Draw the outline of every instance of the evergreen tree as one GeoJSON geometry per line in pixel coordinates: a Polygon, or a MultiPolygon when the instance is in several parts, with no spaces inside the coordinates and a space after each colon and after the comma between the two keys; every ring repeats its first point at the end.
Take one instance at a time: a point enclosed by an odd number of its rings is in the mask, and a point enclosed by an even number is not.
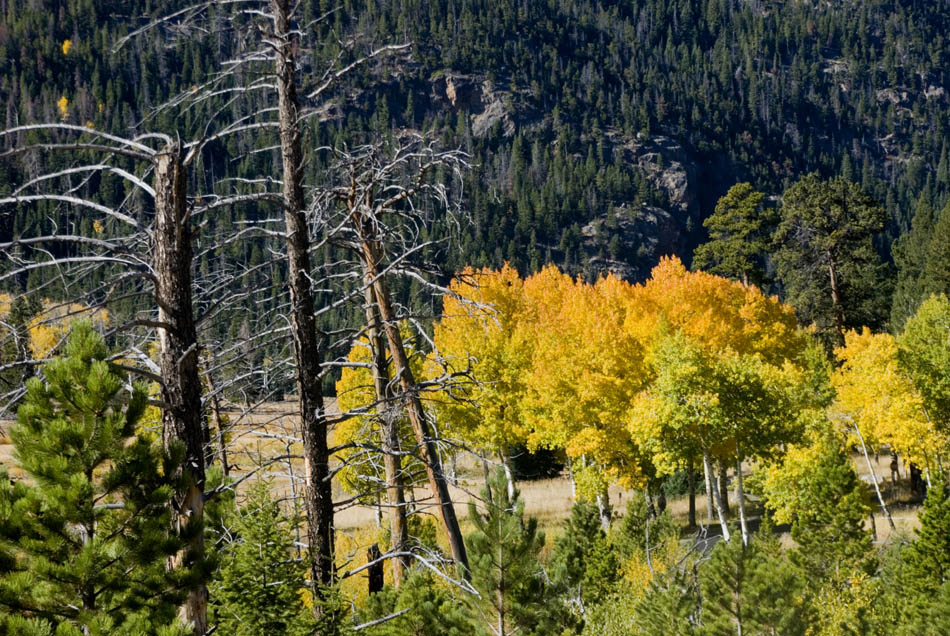
{"type": "Polygon", "coordinates": [[[31,378],[14,427],[10,430],[16,464],[27,476],[11,485],[4,473],[0,493],[0,605],[10,634],[54,633],[58,636],[85,634],[130,636],[180,633],[176,626],[177,603],[184,597],[179,591],[188,572],[166,572],[166,562],[181,546],[171,532],[168,503],[173,491],[162,475],[173,472],[169,461],[163,466],[153,445],[134,433],[146,405],[147,389],[138,383],[128,393],[117,371],[106,361],[109,353],[103,340],[86,321],[75,324],[66,348],[66,357],[45,364],[42,378],[31,378]]]}
{"type": "Polygon", "coordinates": [[[695,267],[750,284],[762,285],[765,281],[763,257],[770,247],[770,234],[775,218],[774,212],[763,207],[764,194],[755,190],[750,183],[735,184],[718,202],[714,213],[703,222],[709,233],[710,241],[696,248],[693,261],[695,267]]]}
{"type": "Polygon", "coordinates": [[[294,553],[292,521],[282,510],[271,494],[271,483],[261,479],[250,488],[245,502],[232,516],[232,533],[236,538],[225,551],[220,569],[211,588],[212,595],[218,600],[218,630],[236,636],[259,636],[264,634],[299,636],[314,633],[314,615],[303,603],[301,592],[308,588],[305,580],[306,564],[294,553]]]}
{"type": "Polygon", "coordinates": [[[398,617],[366,629],[367,636],[466,636],[471,633],[473,627],[460,601],[454,597],[446,586],[439,583],[428,570],[420,568],[411,572],[398,590],[388,586],[382,591],[371,596],[367,602],[367,611],[359,619],[363,623],[402,612],[398,617]]]}
{"type": "Polygon", "coordinates": [[[887,286],[883,276],[881,261],[871,239],[883,229],[885,210],[853,183],[841,178],[824,181],[815,174],[809,174],[785,191],[780,212],[780,223],[773,237],[776,249],[775,262],[779,279],[786,292],[788,302],[794,306],[800,319],[806,323],[816,323],[827,344],[842,344],[845,329],[878,326],[883,322],[887,286]]]}
{"type": "Polygon", "coordinates": [[[599,511],[596,505],[580,500],[572,507],[570,516],[565,522],[562,534],[557,538],[550,560],[551,581],[565,592],[582,616],[586,613],[585,608],[602,602],[612,591],[619,577],[619,564],[614,551],[609,545],[601,524],[599,511]]]}
{"type": "Polygon", "coordinates": [[[749,629],[749,616],[751,609],[748,605],[746,587],[751,577],[755,558],[755,552],[751,545],[745,545],[740,539],[730,541],[719,541],[715,547],[708,562],[704,563],[700,571],[700,586],[702,594],[702,634],[722,636],[747,633],[749,629]]]}
{"type": "Polygon", "coordinates": [[[917,533],[917,538],[904,555],[908,566],[908,580],[912,588],[922,595],[929,599],[933,598],[939,588],[950,580],[950,488],[941,477],[928,490],[927,497],[918,516],[920,527],[917,533]]]}
{"type": "Polygon", "coordinates": [[[694,574],[675,567],[671,571],[658,575],[651,583],[646,594],[638,605],[636,622],[640,633],[646,636],[691,636],[697,633],[698,591],[694,574]]]}
{"type": "Polygon", "coordinates": [[[714,549],[710,559],[701,566],[700,577],[702,596],[702,633],[712,635],[752,635],[781,634],[785,636],[803,635],[807,626],[802,602],[803,581],[798,571],[788,560],[778,540],[773,536],[771,524],[767,518],[747,546],[740,541],[719,542],[714,549]]]}
{"type": "Polygon", "coordinates": [[[926,264],[922,273],[922,278],[920,286],[923,297],[932,294],[941,294],[950,295],[950,203],[941,212],[934,226],[927,254],[926,264]]]}
{"type": "Polygon", "coordinates": [[[892,331],[900,332],[908,318],[914,313],[924,297],[922,281],[934,227],[934,213],[930,202],[926,195],[921,195],[916,208],[910,231],[898,238],[892,246],[892,254],[897,271],[897,277],[892,304],[890,322],[892,331]]]}
{"type": "Polygon", "coordinates": [[[803,570],[808,580],[818,584],[834,579],[841,580],[856,570],[871,572],[873,568],[872,537],[864,525],[870,510],[866,502],[866,489],[854,471],[849,457],[836,440],[829,438],[823,442],[824,448],[818,460],[802,481],[798,507],[790,534],[799,546],[792,554],[793,559],[803,570]]]}
{"type": "Polygon", "coordinates": [[[551,598],[543,577],[539,556],[544,543],[544,534],[538,531],[536,518],[524,519],[524,505],[517,488],[509,498],[507,481],[503,471],[497,470],[481,492],[485,510],[480,512],[473,501],[469,503],[469,516],[476,529],[467,538],[471,570],[471,582],[480,595],[469,599],[480,632],[500,636],[542,634],[551,633],[557,612],[549,604],[551,598]]]}

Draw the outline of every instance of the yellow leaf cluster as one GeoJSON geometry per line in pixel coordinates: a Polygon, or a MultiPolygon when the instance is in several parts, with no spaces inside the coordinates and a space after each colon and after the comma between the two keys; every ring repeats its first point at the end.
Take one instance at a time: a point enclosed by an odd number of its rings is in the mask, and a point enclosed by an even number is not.
{"type": "Polygon", "coordinates": [[[62,96],[57,102],[57,107],[60,113],[61,120],[65,122],[68,118],[68,113],[69,101],[66,96],[62,96]]]}
{"type": "Polygon", "coordinates": [[[62,51],[63,55],[67,55],[73,46],[73,40],[67,39],[62,42],[62,51]]]}
{"type": "Polygon", "coordinates": [[[42,311],[30,320],[27,325],[32,355],[37,360],[45,359],[62,343],[69,332],[74,321],[83,318],[89,318],[95,326],[101,328],[109,325],[109,316],[107,311],[103,309],[92,309],[76,303],[62,303],[46,300],[42,311]]]}
{"type": "Polygon", "coordinates": [[[841,365],[831,378],[836,392],[835,413],[847,423],[846,429],[857,426],[866,442],[873,447],[883,444],[888,445],[911,462],[924,466],[934,467],[933,449],[947,447],[949,440],[935,429],[925,414],[921,397],[911,380],[902,373],[898,364],[898,346],[894,337],[887,333],[873,334],[866,328],[860,332],[850,331],[845,334],[845,345],[834,352],[841,365]]]}

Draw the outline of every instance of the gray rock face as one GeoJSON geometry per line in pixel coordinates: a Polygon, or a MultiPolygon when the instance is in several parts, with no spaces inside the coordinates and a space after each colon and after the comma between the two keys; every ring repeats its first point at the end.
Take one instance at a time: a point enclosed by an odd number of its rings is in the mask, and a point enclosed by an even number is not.
{"type": "Polygon", "coordinates": [[[634,140],[618,140],[617,150],[623,162],[637,167],[643,171],[655,189],[664,193],[669,198],[671,211],[684,219],[689,215],[695,215],[698,207],[696,192],[697,174],[696,163],[679,143],[669,137],[657,136],[647,140],[639,136],[634,140]]]}
{"type": "Polygon", "coordinates": [[[433,102],[438,103],[457,112],[462,111],[469,113],[472,134],[477,137],[484,137],[494,125],[500,122],[504,136],[510,137],[514,135],[519,125],[531,120],[534,114],[528,106],[519,99],[519,94],[501,86],[497,86],[490,80],[476,76],[446,73],[438,75],[431,80],[433,102]]]}
{"type": "Polygon", "coordinates": [[[637,207],[625,205],[616,209],[612,219],[601,217],[589,222],[581,230],[584,240],[583,245],[592,269],[599,272],[610,272],[623,279],[634,281],[645,279],[660,257],[677,252],[681,238],[680,224],[670,212],[659,207],[644,205],[637,207]],[[603,245],[614,241],[614,254],[601,255],[603,245]]]}

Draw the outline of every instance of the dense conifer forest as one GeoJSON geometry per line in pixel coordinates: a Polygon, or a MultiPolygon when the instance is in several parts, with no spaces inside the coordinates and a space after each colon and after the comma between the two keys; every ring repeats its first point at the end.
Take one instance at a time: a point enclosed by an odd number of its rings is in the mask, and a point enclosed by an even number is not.
{"type": "Polygon", "coordinates": [[[0,0],[0,636],[140,635],[651,634],[950,634],[950,45],[950,0],[675,0],[388,0],[236,0],[182,1],[0,0]]]}

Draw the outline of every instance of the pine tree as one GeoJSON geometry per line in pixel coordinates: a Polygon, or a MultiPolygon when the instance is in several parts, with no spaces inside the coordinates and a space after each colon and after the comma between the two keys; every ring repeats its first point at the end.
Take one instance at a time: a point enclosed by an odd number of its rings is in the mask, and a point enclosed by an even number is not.
{"type": "Polygon", "coordinates": [[[168,503],[174,490],[163,478],[174,466],[167,460],[163,466],[153,445],[134,433],[146,405],[147,390],[138,383],[128,393],[118,372],[107,362],[108,351],[101,336],[85,321],[75,324],[66,349],[66,357],[45,364],[42,378],[31,378],[15,425],[11,430],[15,463],[26,475],[12,486],[4,473],[0,495],[0,604],[10,633],[55,633],[59,636],[85,634],[138,635],[179,633],[175,626],[180,590],[187,572],[166,572],[165,561],[179,549],[180,543],[172,534],[168,503]]]}
{"type": "Polygon", "coordinates": [[[236,636],[258,636],[262,634],[293,636],[304,636],[314,632],[314,616],[304,605],[301,594],[307,587],[305,578],[306,564],[294,557],[292,521],[282,510],[270,493],[271,483],[261,479],[249,489],[246,502],[232,516],[232,534],[237,538],[226,550],[220,570],[211,588],[213,596],[219,600],[218,627],[224,633],[236,636]]]}
{"type": "Polygon", "coordinates": [[[926,265],[923,270],[920,286],[923,297],[933,294],[950,294],[950,204],[942,210],[934,226],[927,254],[926,265]]]}
{"type": "Polygon", "coordinates": [[[544,544],[544,534],[538,531],[536,518],[524,519],[524,504],[517,489],[509,496],[507,481],[503,471],[497,470],[481,492],[485,510],[480,512],[473,501],[469,503],[469,516],[475,527],[475,532],[467,537],[467,547],[469,551],[471,583],[481,596],[469,599],[477,622],[481,632],[498,636],[545,634],[551,631],[554,618],[549,602],[550,596],[542,574],[539,554],[544,544]]]}
{"type": "Polygon", "coordinates": [[[921,195],[916,208],[910,231],[898,238],[892,246],[892,254],[897,271],[897,280],[893,297],[890,321],[892,331],[900,331],[906,321],[916,310],[925,295],[921,284],[933,233],[934,215],[930,201],[925,195],[921,195]]]}
{"type": "Polygon", "coordinates": [[[789,562],[776,538],[772,536],[772,525],[766,520],[747,546],[740,541],[718,542],[710,558],[700,569],[700,581],[702,593],[702,633],[711,635],[764,634],[800,635],[805,633],[804,607],[801,602],[803,583],[798,571],[789,562]]]}
{"type": "Polygon", "coordinates": [[[645,596],[638,605],[637,624],[640,633],[646,636],[690,636],[697,634],[698,592],[694,574],[675,567],[673,570],[654,578],[645,596]]]}
{"type": "Polygon", "coordinates": [[[367,612],[359,618],[362,624],[400,612],[405,612],[397,617],[365,630],[367,636],[466,636],[472,632],[473,627],[465,611],[446,585],[441,585],[430,572],[421,567],[408,574],[398,591],[388,586],[381,592],[371,595],[367,602],[367,612]]]}
{"type": "Polygon", "coordinates": [[[702,634],[724,636],[748,632],[748,626],[750,609],[747,604],[746,584],[751,577],[754,558],[754,549],[737,540],[718,542],[712,553],[709,561],[703,564],[700,573],[700,586],[702,593],[702,634]]]}
{"type": "Polygon", "coordinates": [[[863,525],[869,514],[866,489],[854,471],[850,459],[837,441],[830,438],[824,441],[824,449],[816,464],[804,479],[798,509],[790,532],[798,547],[792,555],[795,562],[803,569],[808,579],[816,584],[849,575],[853,570],[863,570],[869,573],[873,567],[872,537],[863,525]]]}
{"type": "Polygon", "coordinates": [[[550,560],[551,577],[556,586],[564,590],[583,617],[586,607],[601,603],[612,591],[619,577],[619,564],[614,551],[609,545],[601,524],[600,515],[597,506],[582,500],[574,504],[561,534],[557,539],[550,560]]]}
{"type": "Polygon", "coordinates": [[[842,344],[845,329],[880,325],[884,317],[883,293],[887,291],[886,280],[882,276],[881,263],[872,241],[873,236],[884,229],[885,210],[856,185],[841,178],[823,181],[815,174],[809,174],[785,191],[780,212],[781,220],[773,237],[776,247],[775,262],[779,278],[785,289],[789,303],[794,305],[802,322],[815,322],[828,344],[842,344]]]}
{"type": "Polygon", "coordinates": [[[905,553],[909,574],[908,580],[917,593],[932,599],[939,587],[950,580],[950,489],[943,479],[938,479],[928,491],[926,500],[918,516],[920,523],[916,541],[905,553]]]}
{"type": "Polygon", "coordinates": [[[762,285],[765,280],[763,258],[770,246],[769,234],[775,221],[774,212],[763,208],[764,194],[755,190],[750,183],[740,183],[733,186],[718,202],[714,213],[702,223],[709,232],[710,240],[696,249],[693,262],[695,267],[749,284],[762,285]]]}

